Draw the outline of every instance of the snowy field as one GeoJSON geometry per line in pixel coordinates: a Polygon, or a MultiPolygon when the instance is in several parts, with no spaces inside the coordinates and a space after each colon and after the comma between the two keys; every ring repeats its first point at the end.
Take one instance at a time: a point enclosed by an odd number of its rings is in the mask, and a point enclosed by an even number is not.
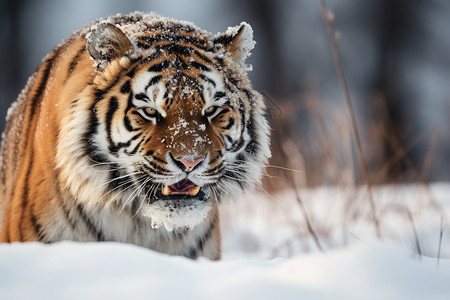
{"type": "Polygon", "coordinates": [[[367,190],[328,188],[299,191],[298,197],[292,192],[284,192],[271,197],[260,195],[249,195],[232,203],[226,203],[222,208],[223,248],[223,261],[213,262],[204,259],[194,261],[181,257],[172,257],[129,245],[110,243],[85,244],[68,242],[46,245],[36,243],[0,245],[0,299],[247,299],[450,299],[450,229],[448,216],[450,212],[450,184],[435,184],[430,187],[414,185],[398,187],[375,188],[373,196],[378,224],[376,228],[369,204],[367,190]]]}

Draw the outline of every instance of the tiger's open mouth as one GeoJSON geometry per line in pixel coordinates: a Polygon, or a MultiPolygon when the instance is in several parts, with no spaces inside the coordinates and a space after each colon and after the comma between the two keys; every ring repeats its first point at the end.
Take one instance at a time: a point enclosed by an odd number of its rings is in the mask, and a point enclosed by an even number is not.
{"type": "Polygon", "coordinates": [[[162,189],[162,195],[167,196],[181,195],[188,196],[196,196],[200,191],[200,187],[196,185],[191,181],[187,179],[184,179],[174,184],[168,186],[164,185],[162,189]]]}
{"type": "Polygon", "coordinates": [[[183,202],[186,203],[186,201],[199,201],[203,202],[208,200],[210,196],[210,189],[207,187],[201,187],[197,185],[188,179],[184,179],[172,185],[163,185],[163,187],[157,190],[155,195],[149,199],[149,203],[151,204],[157,201],[167,201],[167,203],[177,203],[179,204],[183,202]]]}

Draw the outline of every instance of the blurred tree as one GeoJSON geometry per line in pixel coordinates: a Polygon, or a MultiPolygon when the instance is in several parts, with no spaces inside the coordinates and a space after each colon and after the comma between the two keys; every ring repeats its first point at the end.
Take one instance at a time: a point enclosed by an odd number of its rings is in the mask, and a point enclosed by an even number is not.
{"type": "MultiPolygon", "coordinates": [[[[390,159],[398,154],[398,145],[393,145],[393,142],[397,140],[401,146],[405,144],[404,135],[404,127],[405,117],[402,108],[402,104],[399,100],[400,95],[398,89],[399,71],[397,62],[401,57],[404,39],[408,36],[408,28],[411,28],[411,12],[414,8],[406,3],[402,0],[383,0],[378,2],[377,24],[378,38],[378,57],[379,63],[375,73],[375,79],[373,87],[373,91],[380,94],[380,101],[384,101],[382,111],[385,115],[382,122],[384,138],[383,139],[383,156],[382,163],[387,163],[390,159]]],[[[395,161],[386,176],[386,181],[397,181],[406,169],[404,158],[395,161]]]]}
{"type": "MultiPolygon", "coordinates": [[[[22,72],[20,61],[19,52],[18,50],[21,46],[21,34],[20,36],[21,20],[20,15],[23,5],[26,0],[17,0],[13,1],[1,1],[0,17],[2,29],[0,31],[2,43],[7,46],[0,47],[0,64],[4,71],[0,72],[0,98],[4,99],[0,106],[0,116],[5,116],[10,102],[14,101],[23,85],[23,78],[26,78],[22,72]]],[[[0,132],[3,132],[4,124],[3,120],[0,124],[0,132]]]]}
{"type": "Polygon", "coordinates": [[[285,76],[286,71],[282,59],[282,54],[280,50],[281,41],[280,25],[283,22],[279,19],[281,15],[277,1],[271,0],[250,0],[246,1],[234,0],[234,5],[238,6],[247,11],[244,15],[252,16],[252,25],[259,30],[256,31],[258,46],[263,48],[257,50],[264,53],[264,65],[258,65],[258,69],[261,70],[258,74],[260,84],[263,88],[263,92],[269,97],[284,100],[289,93],[286,83],[285,76]]]}

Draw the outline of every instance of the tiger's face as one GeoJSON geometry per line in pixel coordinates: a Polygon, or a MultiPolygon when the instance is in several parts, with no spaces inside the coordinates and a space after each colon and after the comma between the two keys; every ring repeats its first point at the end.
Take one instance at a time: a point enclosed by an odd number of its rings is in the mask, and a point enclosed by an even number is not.
{"type": "Polygon", "coordinates": [[[244,70],[243,60],[248,54],[248,45],[239,45],[251,39],[251,28],[245,24],[231,32],[214,37],[203,32],[199,33],[189,27],[171,26],[161,28],[150,35],[135,36],[131,39],[116,26],[105,23],[95,28],[88,40],[88,50],[99,66],[93,86],[89,87],[89,95],[96,95],[93,104],[87,107],[92,113],[86,123],[82,139],[86,142],[85,153],[92,168],[101,169],[106,183],[104,191],[116,205],[133,210],[133,215],[148,217],[156,228],[164,225],[169,231],[176,227],[193,227],[204,219],[211,208],[223,197],[228,197],[251,187],[261,177],[261,168],[270,154],[268,147],[268,129],[262,97],[252,89],[244,70]],[[90,48],[89,42],[97,44],[90,48]]]}
{"type": "Polygon", "coordinates": [[[152,185],[160,184],[150,196],[150,202],[159,199],[183,199],[204,200],[209,197],[210,191],[225,174],[227,164],[231,163],[237,154],[242,131],[238,100],[233,93],[227,92],[222,74],[217,70],[205,65],[199,68],[200,63],[188,57],[182,57],[172,54],[164,53],[162,62],[153,62],[145,67],[130,83],[130,92],[128,96],[131,100],[131,106],[127,114],[131,126],[136,135],[142,135],[141,143],[136,143],[136,151],[122,151],[124,159],[131,153],[130,159],[134,159],[136,168],[145,172],[152,180],[152,185]],[[179,63],[188,67],[180,72],[179,63]]]}

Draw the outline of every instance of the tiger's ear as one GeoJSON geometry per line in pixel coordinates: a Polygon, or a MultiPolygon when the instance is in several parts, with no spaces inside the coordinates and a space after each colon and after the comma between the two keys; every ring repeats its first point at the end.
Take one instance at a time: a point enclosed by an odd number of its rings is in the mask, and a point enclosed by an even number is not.
{"type": "Polygon", "coordinates": [[[256,43],[253,39],[253,29],[247,22],[243,22],[239,25],[234,27],[229,27],[226,32],[218,34],[214,36],[213,42],[217,49],[225,54],[229,54],[236,63],[244,65],[245,59],[251,55],[250,51],[253,49],[256,43]]]}
{"type": "Polygon", "coordinates": [[[93,27],[86,37],[87,41],[87,49],[91,56],[96,62],[98,66],[102,67],[105,63],[113,60],[117,58],[122,57],[125,53],[133,48],[132,44],[124,32],[112,23],[103,22],[93,26],[93,27]]]}

